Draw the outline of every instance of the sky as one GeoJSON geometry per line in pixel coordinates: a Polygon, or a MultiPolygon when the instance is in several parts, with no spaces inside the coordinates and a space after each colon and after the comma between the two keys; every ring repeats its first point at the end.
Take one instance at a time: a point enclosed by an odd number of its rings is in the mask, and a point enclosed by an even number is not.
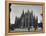
{"type": "Polygon", "coordinates": [[[42,12],[42,6],[30,5],[18,5],[12,4],[10,8],[11,8],[10,19],[10,23],[13,24],[15,23],[15,18],[16,16],[19,17],[21,16],[23,9],[25,14],[25,11],[26,13],[28,9],[31,13],[31,10],[33,10],[33,15],[38,16],[38,22],[39,24],[42,20],[42,16],[40,15],[42,12]]]}

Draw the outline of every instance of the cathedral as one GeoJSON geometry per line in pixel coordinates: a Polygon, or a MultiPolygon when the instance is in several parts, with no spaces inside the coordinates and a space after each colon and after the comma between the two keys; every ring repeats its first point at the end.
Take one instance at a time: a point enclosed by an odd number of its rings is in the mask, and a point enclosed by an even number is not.
{"type": "Polygon", "coordinates": [[[15,20],[16,18],[15,23],[15,28],[28,28],[28,31],[30,31],[30,28],[35,28],[36,31],[37,26],[38,22],[37,24],[38,20],[38,17],[35,18],[35,16],[33,16],[33,11],[30,12],[29,10],[25,13],[24,14],[24,9],[23,11],[20,18],[16,17],[15,20]]]}

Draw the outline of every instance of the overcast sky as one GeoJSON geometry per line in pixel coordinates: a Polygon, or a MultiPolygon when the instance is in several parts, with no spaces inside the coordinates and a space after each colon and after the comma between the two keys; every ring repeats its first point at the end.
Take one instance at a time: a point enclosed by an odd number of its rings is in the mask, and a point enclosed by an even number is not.
{"type": "Polygon", "coordinates": [[[10,19],[10,23],[13,24],[15,23],[15,18],[16,16],[19,17],[21,16],[23,9],[24,11],[24,13],[27,12],[28,9],[31,13],[31,10],[33,10],[33,15],[38,16],[38,23],[41,22],[42,18],[40,14],[42,13],[42,6],[38,6],[32,5],[18,5],[12,4],[11,7],[10,19]]]}

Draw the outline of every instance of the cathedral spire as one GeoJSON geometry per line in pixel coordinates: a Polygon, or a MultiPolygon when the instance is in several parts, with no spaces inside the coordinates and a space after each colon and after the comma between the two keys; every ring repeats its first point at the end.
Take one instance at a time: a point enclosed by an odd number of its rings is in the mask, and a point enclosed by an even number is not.
{"type": "Polygon", "coordinates": [[[28,12],[29,14],[29,9],[28,12]]]}
{"type": "Polygon", "coordinates": [[[24,14],[24,9],[23,12],[22,14],[24,14]]]}
{"type": "Polygon", "coordinates": [[[22,16],[24,16],[24,11],[23,9],[21,17],[22,16]]]}

